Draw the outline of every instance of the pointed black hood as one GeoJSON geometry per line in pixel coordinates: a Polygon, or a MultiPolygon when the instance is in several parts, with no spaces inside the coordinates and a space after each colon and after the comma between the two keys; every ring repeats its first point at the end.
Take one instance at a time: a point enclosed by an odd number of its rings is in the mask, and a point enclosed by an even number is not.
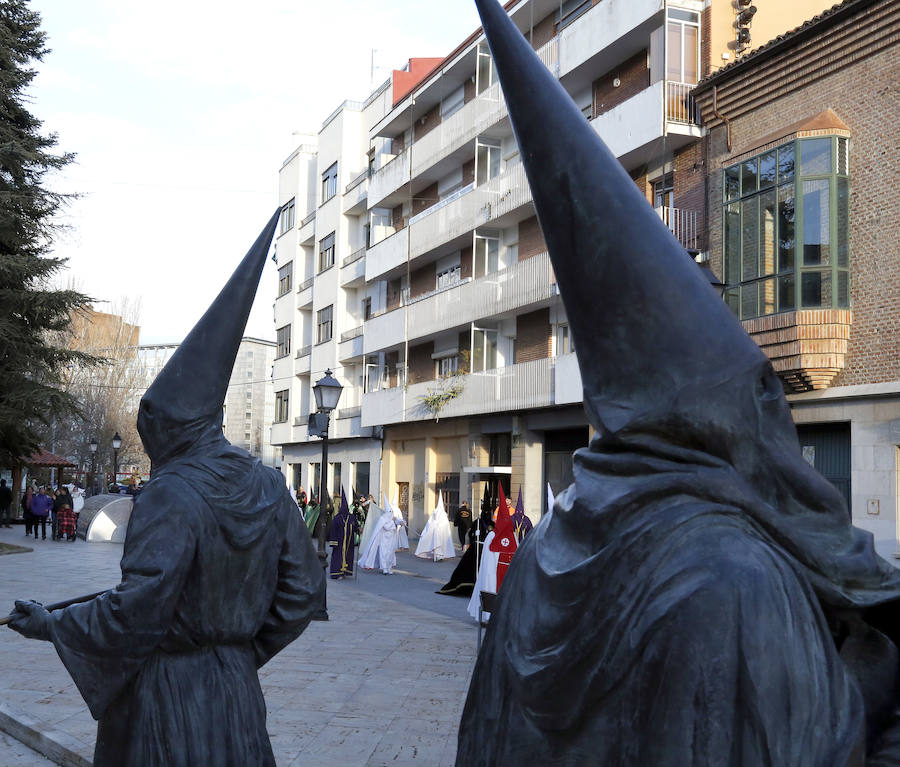
{"type": "Polygon", "coordinates": [[[222,408],[238,349],[257,290],[259,281],[280,214],[280,208],[272,217],[220,293],[178,348],[142,398],[138,418],[138,428],[146,451],[155,466],[200,445],[222,439],[222,408]]]}
{"type": "Polygon", "coordinates": [[[584,387],[584,403],[590,419],[601,433],[614,432],[651,411],[664,410],[685,386],[714,384],[767,360],[643,196],[584,116],[495,0],[476,0],[497,70],[574,339],[584,387]]]}

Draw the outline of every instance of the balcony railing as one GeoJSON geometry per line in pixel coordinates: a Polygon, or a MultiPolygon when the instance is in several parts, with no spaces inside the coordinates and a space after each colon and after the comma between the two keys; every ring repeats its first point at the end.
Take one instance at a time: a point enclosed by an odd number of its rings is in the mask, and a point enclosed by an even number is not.
{"type": "Polygon", "coordinates": [[[364,326],[362,325],[347,331],[341,334],[340,341],[343,342],[351,340],[358,337],[362,335],[364,330],[364,326]]]}
{"type": "Polygon", "coordinates": [[[348,256],[342,260],[341,265],[343,268],[359,260],[365,256],[367,248],[365,246],[355,251],[348,256]]]}
{"type": "Polygon", "coordinates": [[[369,174],[368,169],[363,171],[352,180],[348,183],[344,190],[344,194],[348,193],[361,183],[367,178],[369,174]]]}
{"type": "Polygon", "coordinates": [[[312,287],[315,279],[311,277],[299,284],[297,292],[301,293],[308,289],[312,287]]]}
{"type": "Polygon", "coordinates": [[[305,226],[314,220],[316,216],[316,211],[314,210],[307,215],[300,223],[301,228],[305,226]]]}
{"type": "Polygon", "coordinates": [[[295,359],[300,359],[311,354],[311,345],[306,345],[306,346],[298,348],[295,355],[295,359]]]}
{"type": "Polygon", "coordinates": [[[700,250],[700,244],[698,226],[698,216],[696,211],[682,209],[670,207],[656,207],[657,213],[683,247],[687,250],[700,250]]]}
{"type": "Polygon", "coordinates": [[[361,415],[361,406],[351,406],[353,407],[344,408],[337,410],[337,418],[342,419],[358,417],[361,415]]]}
{"type": "Polygon", "coordinates": [[[700,119],[699,111],[691,92],[695,86],[694,84],[666,81],[666,117],[668,121],[683,123],[690,125],[699,125],[700,119]]]}

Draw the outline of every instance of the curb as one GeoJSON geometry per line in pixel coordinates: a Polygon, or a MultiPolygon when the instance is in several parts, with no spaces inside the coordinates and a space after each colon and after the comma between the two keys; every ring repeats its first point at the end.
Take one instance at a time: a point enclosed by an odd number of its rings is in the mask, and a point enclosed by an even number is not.
{"type": "Polygon", "coordinates": [[[5,704],[0,704],[0,729],[30,748],[62,767],[92,767],[92,762],[84,758],[77,750],[85,745],[67,733],[55,729],[5,704]]]}

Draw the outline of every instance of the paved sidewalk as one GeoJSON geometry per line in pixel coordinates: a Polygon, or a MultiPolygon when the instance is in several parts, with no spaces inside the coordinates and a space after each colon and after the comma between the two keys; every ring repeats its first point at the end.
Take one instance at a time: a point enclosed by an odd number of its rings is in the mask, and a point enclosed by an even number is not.
{"type": "MultiPolygon", "coordinates": [[[[349,767],[453,766],[457,727],[475,658],[476,626],[465,615],[465,600],[434,595],[434,609],[406,605],[404,579],[416,589],[415,603],[427,604],[427,593],[442,584],[457,561],[422,565],[409,556],[406,573],[388,577],[363,572],[357,581],[329,582],[329,623],[312,623],[305,633],[259,672],[268,707],[268,727],[279,767],[314,765],[326,760],[349,767]]],[[[0,727],[59,763],[81,767],[91,762],[96,725],[50,643],[26,640],[8,629],[0,635],[0,688],[5,692],[0,707],[0,727]]],[[[18,528],[0,530],[0,541],[33,547],[34,552],[0,556],[0,611],[11,609],[15,598],[32,598],[49,603],[117,584],[122,545],[32,541],[18,528]]]]}

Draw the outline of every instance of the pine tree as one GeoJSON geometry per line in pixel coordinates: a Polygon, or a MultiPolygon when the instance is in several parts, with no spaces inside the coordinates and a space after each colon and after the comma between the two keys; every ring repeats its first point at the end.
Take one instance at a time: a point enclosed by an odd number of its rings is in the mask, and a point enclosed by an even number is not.
{"type": "Polygon", "coordinates": [[[53,235],[59,230],[53,215],[72,197],[50,190],[45,184],[48,174],[71,163],[73,154],[53,152],[58,140],[54,134],[41,135],[42,123],[27,110],[27,88],[37,74],[32,66],[47,54],[45,33],[40,30],[40,15],[29,9],[27,0],[0,0],[0,449],[6,453],[7,461],[32,452],[39,444],[38,428],[55,418],[69,416],[78,409],[75,400],[59,388],[60,374],[68,365],[93,363],[89,356],[63,348],[53,341],[68,324],[70,313],[87,305],[89,299],[78,291],[53,289],[51,281],[66,261],[48,256],[53,235]]]}

